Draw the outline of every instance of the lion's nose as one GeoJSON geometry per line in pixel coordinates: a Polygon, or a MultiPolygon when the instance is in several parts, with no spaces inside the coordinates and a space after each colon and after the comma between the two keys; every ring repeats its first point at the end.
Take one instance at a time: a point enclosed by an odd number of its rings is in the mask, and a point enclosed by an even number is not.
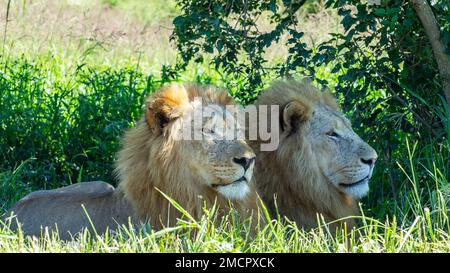
{"type": "Polygon", "coordinates": [[[233,162],[240,165],[245,169],[243,170],[247,170],[255,160],[257,158],[253,157],[246,157],[236,158],[237,157],[233,158],[233,162]]]}
{"type": "Polygon", "coordinates": [[[377,159],[377,157],[372,157],[374,158],[369,158],[367,159],[361,158],[362,163],[366,164],[370,166],[374,166],[377,159]]]}

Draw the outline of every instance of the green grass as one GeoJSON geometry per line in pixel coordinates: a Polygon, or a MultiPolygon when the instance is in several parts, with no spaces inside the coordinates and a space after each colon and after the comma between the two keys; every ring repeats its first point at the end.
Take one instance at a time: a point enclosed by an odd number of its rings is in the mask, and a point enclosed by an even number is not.
{"type": "MultiPolygon", "coordinates": [[[[26,6],[13,1],[5,44],[5,54],[0,57],[0,215],[18,200],[31,191],[54,188],[82,181],[102,180],[114,184],[118,183],[110,173],[123,131],[132,126],[141,114],[144,97],[169,81],[212,83],[228,89],[236,97],[242,80],[228,76],[205,65],[193,65],[180,74],[169,74],[167,68],[176,58],[173,48],[169,48],[168,31],[139,33],[147,27],[164,30],[169,18],[177,12],[172,2],[167,6],[162,6],[159,1],[112,0],[106,1],[78,1],[80,5],[67,4],[71,1],[50,1],[36,1],[26,6]],[[102,20],[110,22],[114,18],[126,18],[113,26],[127,34],[116,36],[116,28],[105,31],[76,31],[74,18],[81,18],[81,25],[106,27],[102,20]],[[50,23],[42,19],[58,11],[62,15],[50,23]],[[144,12],[151,6],[152,12],[144,12]]],[[[3,224],[0,228],[0,252],[450,252],[448,208],[450,197],[450,147],[446,140],[437,140],[426,144],[414,141],[414,137],[402,134],[395,136],[399,143],[390,154],[384,151],[385,143],[371,141],[370,129],[364,136],[380,155],[370,186],[370,195],[362,201],[362,215],[355,231],[340,231],[334,239],[324,225],[311,231],[298,230],[293,223],[273,221],[253,236],[249,236],[247,223],[239,223],[233,214],[222,220],[215,218],[214,210],[208,210],[200,221],[184,220],[176,227],[156,232],[146,229],[136,231],[126,227],[118,233],[100,237],[85,232],[73,241],[64,242],[53,236],[47,235],[39,239],[25,237],[21,232],[13,233],[3,224]]],[[[338,79],[324,66],[317,77],[329,79],[331,88],[338,79]]],[[[328,18],[326,12],[320,11],[321,16],[328,18]]]]}
{"type": "MultiPolygon", "coordinates": [[[[319,227],[309,231],[299,230],[293,222],[273,220],[254,235],[250,235],[250,222],[240,222],[232,212],[225,219],[217,219],[214,208],[206,209],[203,217],[197,221],[185,212],[184,218],[174,227],[155,232],[147,229],[136,230],[125,226],[117,233],[97,236],[86,231],[69,242],[60,241],[56,234],[45,234],[40,239],[25,237],[21,232],[13,233],[5,226],[0,229],[0,252],[143,252],[249,252],[253,253],[264,252],[393,252],[450,252],[449,221],[447,210],[447,200],[439,186],[442,177],[435,168],[427,177],[436,183],[428,189],[432,198],[425,202],[423,189],[419,188],[415,171],[405,174],[411,184],[411,188],[406,197],[409,211],[404,214],[388,215],[383,219],[377,219],[363,215],[358,218],[360,224],[357,229],[337,231],[336,236],[332,236],[326,225],[318,218],[319,227]]],[[[415,159],[413,156],[414,148],[408,144],[411,164],[415,159]]],[[[405,170],[404,166],[399,166],[400,170],[405,170]]]]}

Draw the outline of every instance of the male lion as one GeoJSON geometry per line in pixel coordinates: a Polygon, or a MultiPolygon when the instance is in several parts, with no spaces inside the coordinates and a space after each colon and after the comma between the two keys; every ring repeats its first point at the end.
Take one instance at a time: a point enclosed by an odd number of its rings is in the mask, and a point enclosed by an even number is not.
{"type": "Polygon", "coordinates": [[[223,135],[225,127],[239,128],[237,120],[224,106],[234,104],[232,98],[224,92],[209,88],[201,88],[190,85],[186,86],[173,84],[148,99],[145,117],[125,135],[123,147],[119,154],[116,171],[121,182],[120,187],[131,202],[139,218],[150,222],[156,228],[175,224],[180,214],[160,192],[160,190],[175,200],[191,215],[198,218],[202,213],[203,204],[211,205],[215,202],[221,212],[229,208],[229,202],[232,202],[233,207],[245,215],[257,208],[256,191],[251,181],[255,158],[254,152],[243,139],[226,140],[223,135]],[[194,117],[202,109],[210,114],[200,128],[196,128],[194,117]],[[194,129],[194,133],[189,131],[189,138],[194,134],[194,140],[177,140],[182,129],[186,125],[194,129]],[[195,130],[200,130],[201,140],[195,140],[195,130]],[[201,103],[195,98],[203,98],[201,103]]]}
{"type": "MultiPolygon", "coordinates": [[[[318,220],[317,214],[321,213],[326,221],[333,221],[341,218],[358,214],[357,200],[365,196],[369,190],[368,183],[373,171],[378,154],[354,132],[349,121],[343,114],[339,108],[334,97],[327,92],[320,92],[306,82],[280,81],[262,93],[255,104],[260,105],[279,105],[280,116],[278,124],[280,135],[278,148],[272,152],[260,151],[261,140],[251,141],[250,143],[257,155],[255,178],[258,193],[273,214],[277,212],[296,222],[299,227],[309,228],[317,226],[318,220]]],[[[353,219],[349,219],[345,221],[351,228],[355,224],[353,219]]],[[[331,226],[337,227],[337,222],[331,226]]]]}
{"type": "MultiPolygon", "coordinates": [[[[228,126],[237,121],[228,115],[226,120],[223,114],[226,105],[233,104],[233,100],[224,91],[187,85],[172,84],[151,95],[148,99],[145,113],[136,126],[125,134],[122,147],[118,154],[116,169],[120,182],[117,189],[103,182],[85,182],[54,190],[34,192],[26,196],[13,206],[6,216],[13,212],[22,226],[25,234],[40,236],[43,227],[48,227],[52,230],[57,227],[61,239],[67,239],[85,228],[91,228],[91,220],[97,234],[103,234],[107,229],[116,229],[118,225],[143,222],[149,223],[156,229],[175,224],[180,214],[163,195],[162,192],[176,201],[190,214],[195,217],[200,217],[204,203],[211,205],[215,203],[223,214],[230,204],[244,215],[250,215],[257,206],[255,190],[251,180],[255,159],[252,149],[242,140],[233,139],[229,140],[221,139],[220,132],[213,131],[220,125],[228,126]],[[212,114],[205,123],[200,124],[202,138],[198,140],[175,139],[182,126],[193,122],[193,111],[207,108],[212,114]],[[196,103],[195,98],[201,98],[202,103],[196,103]],[[82,207],[88,212],[89,219],[82,207]]],[[[17,228],[14,218],[12,224],[13,230],[17,228]]]]}

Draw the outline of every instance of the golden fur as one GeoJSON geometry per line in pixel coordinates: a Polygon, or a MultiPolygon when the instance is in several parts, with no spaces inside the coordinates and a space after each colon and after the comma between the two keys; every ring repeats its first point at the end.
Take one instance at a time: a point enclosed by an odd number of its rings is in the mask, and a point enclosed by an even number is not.
{"type": "Polygon", "coordinates": [[[220,212],[228,211],[230,200],[233,207],[245,214],[256,207],[256,193],[251,182],[249,194],[240,200],[231,200],[218,193],[212,184],[225,184],[233,182],[227,178],[233,175],[235,166],[231,160],[235,157],[254,157],[254,153],[244,141],[235,140],[216,144],[193,140],[175,140],[174,135],[177,128],[184,122],[190,122],[191,117],[186,113],[192,110],[192,102],[195,97],[202,97],[204,105],[216,104],[221,106],[233,104],[233,100],[225,92],[217,90],[211,87],[205,88],[192,85],[184,85],[172,84],[149,97],[145,114],[135,127],[128,131],[123,140],[123,146],[118,155],[116,171],[120,181],[119,188],[131,202],[140,220],[148,221],[156,228],[173,225],[181,215],[160,192],[164,193],[180,204],[188,213],[197,218],[201,215],[204,202],[210,207],[216,201],[220,212]]]}
{"type": "MultiPolygon", "coordinates": [[[[367,183],[372,173],[373,167],[377,156],[374,150],[354,133],[349,122],[341,112],[334,97],[329,92],[321,92],[306,82],[286,81],[281,81],[274,84],[269,90],[263,91],[255,105],[278,105],[280,110],[279,126],[280,130],[280,145],[274,152],[259,151],[261,140],[249,142],[257,155],[255,177],[258,193],[274,215],[277,209],[279,213],[296,222],[299,227],[310,228],[318,225],[318,213],[322,214],[326,221],[333,221],[341,218],[358,214],[357,198],[364,196],[368,189],[367,183]],[[356,180],[361,182],[353,184],[356,180]]],[[[345,222],[350,226],[354,226],[354,220],[350,219],[345,222]]]]}

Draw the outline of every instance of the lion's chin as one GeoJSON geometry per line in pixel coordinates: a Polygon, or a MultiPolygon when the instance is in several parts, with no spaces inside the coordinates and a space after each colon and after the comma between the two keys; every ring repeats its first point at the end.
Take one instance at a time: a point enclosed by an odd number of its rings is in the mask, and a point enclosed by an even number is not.
{"type": "Polygon", "coordinates": [[[234,200],[243,200],[247,195],[250,191],[250,189],[246,180],[240,180],[242,181],[237,181],[227,185],[221,185],[216,187],[217,192],[226,198],[234,200]]]}
{"type": "Polygon", "coordinates": [[[356,183],[350,184],[346,184],[345,186],[341,186],[341,190],[345,192],[347,194],[351,196],[356,199],[360,199],[364,197],[368,194],[369,190],[369,178],[365,178],[365,179],[356,183]]]}

